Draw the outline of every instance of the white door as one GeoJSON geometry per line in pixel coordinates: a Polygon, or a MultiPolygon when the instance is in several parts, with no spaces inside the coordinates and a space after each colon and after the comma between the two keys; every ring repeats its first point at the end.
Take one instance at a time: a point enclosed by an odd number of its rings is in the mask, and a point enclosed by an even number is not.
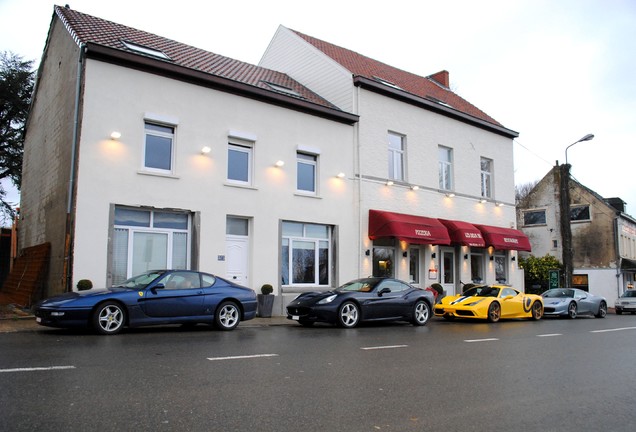
{"type": "Polygon", "coordinates": [[[455,251],[453,249],[449,249],[441,248],[440,268],[441,272],[440,282],[447,296],[448,295],[455,295],[456,279],[455,251]]]}
{"type": "Polygon", "coordinates": [[[226,278],[231,281],[244,286],[248,286],[248,271],[249,265],[248,261],[249,257],[249,244],[248,237],[240,236],[226,235],[226,278]]]}

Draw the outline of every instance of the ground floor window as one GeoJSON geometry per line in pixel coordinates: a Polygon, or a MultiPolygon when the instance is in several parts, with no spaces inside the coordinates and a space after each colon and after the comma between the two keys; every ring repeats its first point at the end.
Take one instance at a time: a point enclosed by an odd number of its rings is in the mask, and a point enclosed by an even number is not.
{"type": "Polygon", "coordinates": [[[419,249],[415,248],[410,248],[409,254],[410,256],[410,265],[409,267],[410,283],[419,284],[420,280],[420,267],[419,260],[420,258],[419,249]]]}
{"type": "Polygon", "coordinates": [[[484,276],[484,257],[483,253],[471,253],[470,257],[471,279],[473,283],[483,283],[485,279],[484,276]]]}
{"type": "Polygon", "coordinates": [[[588,275],[586,274],[577,274],[572,276],[572,287],[580,289],[584,291],[589,292],[589,284],[588,275]]]}
{"type": "Polygon", "coordinates": [[[498,283],[506,283],[508,279],[508,267],[505,253],[495,253],[494,257],[495,271],[495,278],[498,283]]]}
{"type": "Polygon", "coordinates": [[[116,285],[133,276],[154,269],[188,269],[190,262],[189,246],[191,242],[191,218],[189,213],[185,213],[151,210],[135,209],[117,206],[115,210],[112,239],[112,254],[111,258],[112,284],[116,285]]]}
{"type": "Polygon", "coordinates": [[[395,250],[394,241],[391,239],[379,239],[374,240],[373,249],[373,277],[395,277],[395,272],[394,266],[395,258],[395,250]]]}
{"type": "Polygon", "coordinates": [[[281,276],[283,285],[319,285],[330,286],[330,271],[333,253],[332,240],[333,227],[326,225],[284,221],[282,225],[282,237],[281,276]]]}

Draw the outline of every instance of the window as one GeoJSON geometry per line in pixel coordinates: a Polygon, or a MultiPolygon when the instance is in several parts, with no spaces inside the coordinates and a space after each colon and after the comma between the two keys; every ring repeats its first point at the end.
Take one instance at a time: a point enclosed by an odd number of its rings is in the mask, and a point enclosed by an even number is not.
{"type": "Polygon", "coordinates": [[[158,50],[141,45],[126,41],[122,41],[123,45],[128,49],[139,53],[167,60],[171,60],[169,56],[162,52],[158,50]]]}
{"type": "Polygon", "coordinates": [[[471,275],[471,279],[473,283],[483,283],[484,279],[484,258],[482,254],[471,254],[470,257],[471,275]]]}
{"type": "Polygon", "coordinates": [[[576,274],[572,276],[572,287],[580,289],[584,291],[589,292],[589,282],[588,275],[586,274],[576,274]]]}
{"type": "Polygon", "coordinates": [[[305,193],[316,194],[317,160],[317,156],[315,155],[298,152],[297,155],[297,190],[305,193]]]}
{"type": "Polygon", "coordinates": [[[228,171],[227,178],[229,182],[248,185],[252,185],[252,174],[253,144],[249,143],[237,144],[239,143],[228,143],[228,171]]]}
{"type": "Polygon", "coordinates": [[[570,206],[570,220],[574,222],[587,221],[591,221],[590,214],[589,205],[584,205],[580,206],[570,206]]]}
{"type": "Polygon", "coordinates": [[[163,125],[147,122],[145,122],[144,169],[151,171],[168,173],[172,173],[175,134],[175,127],[163,125]]]}
{"type": "Polygon", "coordinates": [[[332,226],[294,222],[282,222],[282,245],[281,272],[283,285],[319,285],[328,286],[330,282],[330,274],[332,251],[331,240],[332,226]]]}
{"type": "Polygon", "coordinates": [[[439,188],[443,190],[452,190],[453,187],[452,182],[452,149],[442,146],[438,146],[439,174],[439,188]]]}
{"type": "Polygon", "coordinates": [[[404,156],[405,152],[404,145],[404,137],[393,133],[388,133],[389,143],[389,179],[402,181],[405,179],[404,172],[404,156]]]}
{"type": "Polygon", "coordinates": [[[188,269],[190,262],[189,246],[191,242],[190,235],[190,214],[182,213],[133,209],[122,207],[116,207],[114,221],[112,241],[112,283],[116,285],[133,276],[149,270],[166,268],[175,269],[188,269]]]}
{"type": "Polygon", "coordinates": [[[524,211],[523,214],[524,226],[541,225],[546,225],[546,210],[531,210],[529,211],[524,211]]]}
{"type": "Polygon", "coordinates": [[[494,258],[495,272],[495,278],[498,283],[507,283],[507,262],[505,254],[495,254],[494,258]]]}
{"type": "Polygon", "coordinates": [[[480,162],[481,168],[481,196],[487,198],[492,198],[492,169],[493,161],[489,159],[482,157],[480,162]]]}
{"type": "Polygon", "coordinates": [[[419,284],[420,280],[419,279],[420,268],[419,263],[419,249],[411,248],[409,252],[409,268],[410,282],[415,284],[419,284]]]}

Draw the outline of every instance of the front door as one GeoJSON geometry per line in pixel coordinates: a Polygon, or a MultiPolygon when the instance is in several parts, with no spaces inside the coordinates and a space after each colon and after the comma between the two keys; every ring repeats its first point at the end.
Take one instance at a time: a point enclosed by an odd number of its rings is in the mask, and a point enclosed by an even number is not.
{"type": "Polygon", "coordinates": [[[440,270],[441,278],[440,282],[447,296],[448,295],[455,295],[456,279],[456,270],[455,251],[450,248],[441,248],[440,270]]]}
{"type": "Polygon", "coordinates": [[[248,286],[248,268],[249,246],[249,241],[248,237],[242,236],[226,235],[226,278],[231,281],[244,286],[248,286]]]}

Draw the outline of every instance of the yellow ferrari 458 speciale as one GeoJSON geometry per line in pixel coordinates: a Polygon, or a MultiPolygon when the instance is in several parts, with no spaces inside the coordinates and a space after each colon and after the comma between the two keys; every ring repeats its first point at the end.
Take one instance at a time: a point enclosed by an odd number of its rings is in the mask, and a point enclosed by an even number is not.
{"type": "Polygon", "coordinates": [[[486,319],[491,322],[496,322],[503,318],[531,318],[538,321],[543,315],[543,302],[541,296],[523,293],[509,286],[503,285],[493,285],[491,286],[476,286],[469,289],[462,294],[444,297],[434,308],[434,314],[449,320],[460,318],[486,319]]]}

